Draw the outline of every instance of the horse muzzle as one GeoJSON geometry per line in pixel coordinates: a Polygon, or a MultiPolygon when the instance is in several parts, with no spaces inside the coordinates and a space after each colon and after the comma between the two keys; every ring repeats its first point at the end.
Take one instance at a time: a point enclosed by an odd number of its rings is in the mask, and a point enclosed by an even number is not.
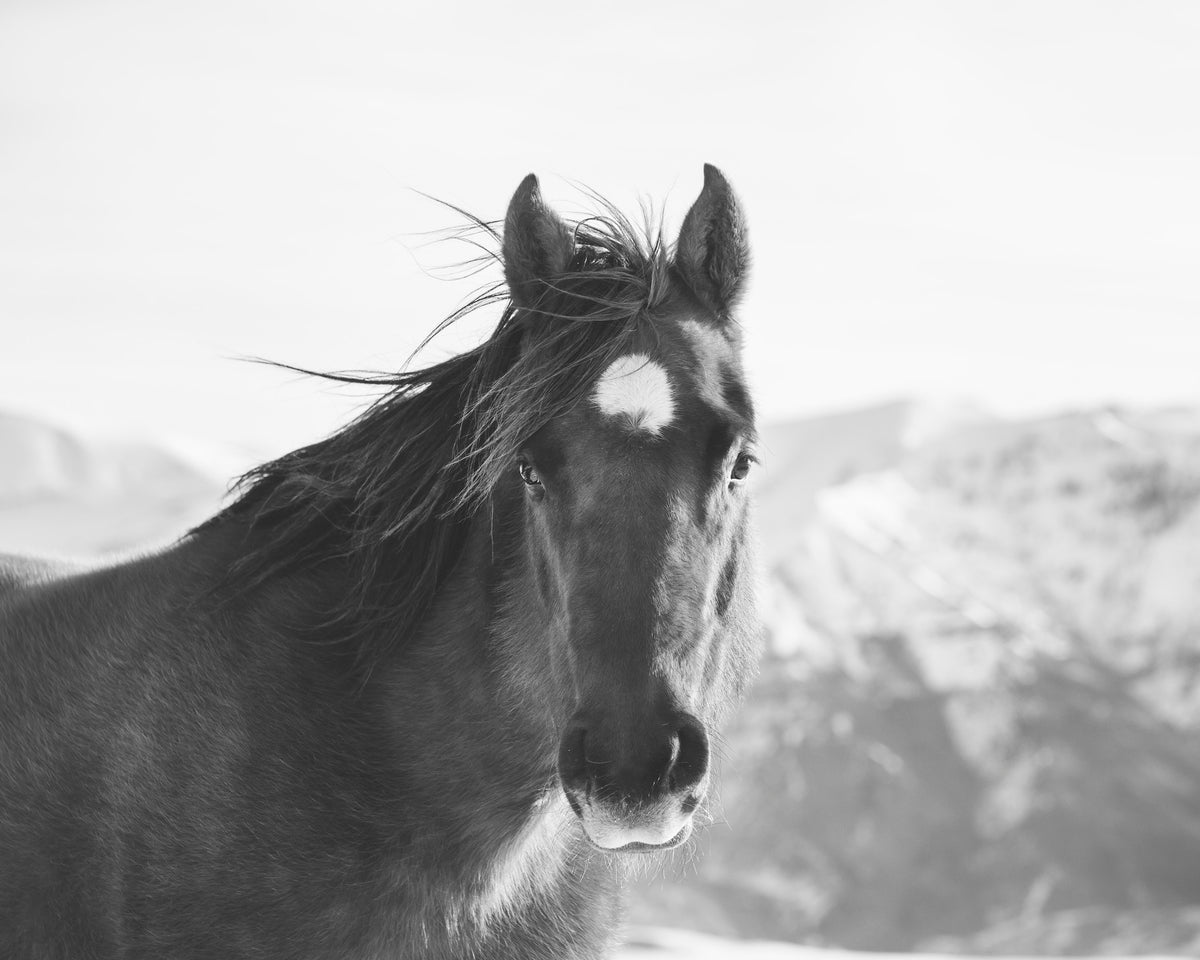
{"type": "Polygon", "coordinates": [[[569,722],[560,743],[558,770],[561,784],[590,844],[608,852],[628,853],[667,850],[684,843],[691,835],[694,813],[706,795],[709,769],[709,740],[704,725],[691,714],[677,714],[665,721],[608,728],[602,719],[579,713],[569,722]]]}
{"type": "Polygon", "coordinates": [[[585,836],[593,847],[612,853],[637,853],[669,850],[681,845],[690,837],[693,827],[693,814],[679,809],[677,804],[660,804],[653,808],[627,813],[612,810],[604,805],[585,802],[571,805],[578,815],[585,836]]]}

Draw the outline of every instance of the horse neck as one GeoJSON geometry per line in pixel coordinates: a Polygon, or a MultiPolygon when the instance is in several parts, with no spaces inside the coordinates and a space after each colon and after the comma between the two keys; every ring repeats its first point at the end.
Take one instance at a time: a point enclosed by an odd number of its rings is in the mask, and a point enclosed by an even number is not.
{"type": "MultiPolygon", "coordinates": [[[[320,676],[355,660],[333,652],[337,644],[314,642],[293,629],[310,614],[319,618],[345,576],[334,562],[316,572],[292,574],[221,609],[219,615],[238,626],[253,624],[272,639],[259,647],[288,651],[289,664],[311,675],[301,694],[311,712],[311,690],[328,699],[321,712],[338,724],[337,750],[359,754],[353,768],[374,771],[368,794],[360,799],[360,814],[376,821],[382,842],[380,864],[396,864],[388,889],[404,890],[410,914],[433,928],[455,922],[485,923],[531,903],[557,904],[572,896],[607,903],[616,895],[611,866],[592,861],[554,774],[558,736],[547,625],[538,625],[532,577],[522,544],[521,503],[495,498],[472,520],[457,564],[441,585],[427,616],[411,637],[388,636],[383,621],[353,639],[387,652],[352,682],[329,682],[320,676]]],[[[188,562],[211,572],[233,560],[244,531],[225,528],[200,534],[188,562]]]]}
{"type": "Polygon", "coordinates": [[[509,811],[537,810],[553,790],[559,724],[555,718],[548,624],[539,622],[531,597],[534,581],[522,543],[521,500],[497,494],[475,514],[455,568],[442,584],[428,616],[412,637],[401,639],[384,675],[385,698],[405,739],[400,748],[440,768],[444,783],[458,783],[457,797],[476,820],[479,802],[495,803],[499,797],[509,811]]]}
{"type": "MultiPolygon", "coordinates": [[[[435,810],[450,832],[487,834],[486,840],[518,834],[562,798],[554,783],[559,729],[550,661],[549,624],[538,619],[542,607],[523,545],[524,498],[521,489],[497,492],[469,519],[459,557],[438,587],[427,612],[416,628],[398,636],[378,610],[368,611],[370,623],[338,618],[354,569],[345,559],[331,559],[312,569],[282,573],[247,591],[229,583],[225,574],[265,531],[254,531],[237,517],[194,533],[179,559],[201,584],[216,584],[214,616],[237,626],[235,633],[260,636],[259,655],[284,657],[292,674],[303,677],[303,688],[320,690],[331,713],[346,718],[349,729],[369,731],[372,742],[359,744],[375,761],[393,769],[410,793],[412,810],[435,810]]],[[[427,562],[404,543],[387,543],[373,567],[383,577],[401,564],[427,562]]]]}

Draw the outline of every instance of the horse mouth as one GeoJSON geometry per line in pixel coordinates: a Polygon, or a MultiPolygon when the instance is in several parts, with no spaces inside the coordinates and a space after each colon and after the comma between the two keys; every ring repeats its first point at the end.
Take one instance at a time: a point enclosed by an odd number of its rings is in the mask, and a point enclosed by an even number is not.
{"type": "Polygon", "coordinates": [[[690,837],[692,830],[692,824],[690,819],[672,838],[660,843],[650,843],[638,841],[634,841],[618,847],[612,847],[602,846],[592,839],[585,827],[583,833],[589,844],[594,848],[609,854],[652,853],[672,850],[684,844],[690,837]]]}
{"type": "Polygon", "coordinates": [[[683,844],[690,838],[693,828],[692,812],[696,805],[685,805],[683,809],[665,810],[661,808],[647,817],[634,817],[632,821],[623,817],[606,816],[604,811],[589,803],[581,804],[568,793],[570,805],[576,814],[584,837],[592,848],[611,854],[650,853],[671,850],[683,844]],[[674,833],[667,833],[675,824],[680,824],[674,833]]]}

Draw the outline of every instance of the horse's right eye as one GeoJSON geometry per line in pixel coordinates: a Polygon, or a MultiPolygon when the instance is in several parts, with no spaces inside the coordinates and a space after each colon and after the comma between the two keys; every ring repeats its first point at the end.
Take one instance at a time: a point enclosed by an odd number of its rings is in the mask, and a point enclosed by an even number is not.
{"type": "Polygon", "coordinates": [[[749,454],[744,452],[739,454],[735,462],[730,475],[730,483],[739,483],[745,479],[748,475],[755,458],[749,454]]]}

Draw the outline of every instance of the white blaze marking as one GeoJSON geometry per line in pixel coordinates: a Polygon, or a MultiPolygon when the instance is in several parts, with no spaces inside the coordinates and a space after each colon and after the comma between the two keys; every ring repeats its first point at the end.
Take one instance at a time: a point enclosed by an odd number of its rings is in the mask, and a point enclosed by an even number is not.
{"type": "Polygon", "coordinates": [[[657,434],[673,419],[674,403],[669,377],[665,369],[646,355],[638,353],[620,357],[611,364],[597,382],[593,399],[602,412],[610,416],[628,418],[631,428],[657,434]]]}

